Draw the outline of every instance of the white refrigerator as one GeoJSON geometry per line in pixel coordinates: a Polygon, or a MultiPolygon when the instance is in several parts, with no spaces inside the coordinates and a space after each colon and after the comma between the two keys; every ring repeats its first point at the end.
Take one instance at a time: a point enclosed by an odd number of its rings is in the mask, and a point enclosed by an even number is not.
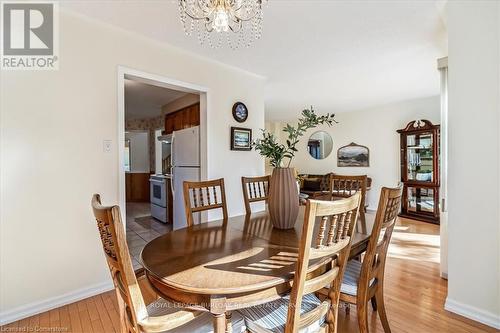
{"type": "MultiPolygon", "coordinates": [[[[199,126],[189,128],[173,132],[172,137],[171,164],[172,162],[172,181],[171,181],[173,196],[173,229],[176,230],[187,226],[187,222],[185,213],[183,191],[183,181],[200,181],[200,151],[199,126]]],[[[196,213],[194,217],[195,223],[199,222],[199,213],[196,213]]]]}

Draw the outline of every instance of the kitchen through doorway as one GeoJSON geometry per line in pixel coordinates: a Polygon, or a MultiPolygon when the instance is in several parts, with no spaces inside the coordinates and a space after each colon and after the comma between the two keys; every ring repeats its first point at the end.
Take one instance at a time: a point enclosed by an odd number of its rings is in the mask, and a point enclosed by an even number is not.
{"type": "Polygon", "coordinates": [[[172,230],[176,221],[175,229],[183,227],[182,222],[185,218],[182,196],[182,184],[183,180],[196,181],[201,179],[200,141],[200,105],[202,93],[170,85],[166,87],[134,76],[123,75],[123,142],[121,164],[122,175],[124,179],[124,195],[126,230],[127,241],[135,270],[141,267],[139,257],[143,247],[148,242],[172,230]]]}

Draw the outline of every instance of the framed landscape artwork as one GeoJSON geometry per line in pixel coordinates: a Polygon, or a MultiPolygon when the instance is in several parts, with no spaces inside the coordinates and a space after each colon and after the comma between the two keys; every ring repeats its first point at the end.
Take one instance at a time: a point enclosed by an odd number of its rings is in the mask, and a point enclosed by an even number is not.
{"type": "Polygon", "coordinates": [[[338,149],[338,155],[337,153],[338,163],[338,167],[369,167],[369,151],[368,147],[356,144],[354,142],[342,147],[338,149]]]}
{"type": "Polygon", "coordinates": [[[231,127],[231,150],[233,150],[248,151],[252,149],[252,130],[247,128],[231,127]]]}

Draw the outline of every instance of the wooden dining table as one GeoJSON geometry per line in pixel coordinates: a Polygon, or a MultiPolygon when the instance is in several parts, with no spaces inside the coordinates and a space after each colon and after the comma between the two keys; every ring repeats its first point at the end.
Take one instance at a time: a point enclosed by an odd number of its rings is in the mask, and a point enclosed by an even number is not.
{"type": "MultiPolygon", "coordinates": [[[[146,271],[146,275],[151,285],[159,295],[171,301],[178,302],[179,306],[208,311],[214,316],[214,328],[217,333],[226,331],[226,319],[230,318],[230,311],[253,306],[275,300],[290,290],[301,237],[305,208],[301,206],[294,229],[282,230],[273,227],[267,211],[260,212],[203,223],[170,232],[151,241],[145,246],[141,254],[142,263],[146,271]]],[[[367,245],[374,219],[374,214],[367,214],[366,232],[355,232],[351,248],[350,257],[356,257],[366,250],[367,245]]],[[[320,272],[327,263],[323,261],[310,261],[309,266],[309,273],[320,272]]]]}

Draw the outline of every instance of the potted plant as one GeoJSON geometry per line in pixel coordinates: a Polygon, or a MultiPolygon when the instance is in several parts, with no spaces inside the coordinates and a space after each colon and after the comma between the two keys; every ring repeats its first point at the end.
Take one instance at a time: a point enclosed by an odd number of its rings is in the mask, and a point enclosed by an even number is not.
{"type": "Polygon", "coordinates": [[[269,192],[268,207],[273,226],[280,229],[289,229],[294,227],[298,213],[299,207],[299,195],[296,182],[294,169],[290,167],[291,162],[295,154],[299,150],[296,148],[300,138],[304,135],[307,130],[323,124],[331,125],[338,122],[334,118],[335,114],[329,114],[317,116],[312,106],[310,109],[303,110],[296,126],[288,124],[282,130],[288,134],[286,144],[280,143],[272,133],[262,130],[262,138],[257,139],[254,143],[255,149],[263,156],[269,159],[272,167],[274,167],[269,186],[269,192]]]}

